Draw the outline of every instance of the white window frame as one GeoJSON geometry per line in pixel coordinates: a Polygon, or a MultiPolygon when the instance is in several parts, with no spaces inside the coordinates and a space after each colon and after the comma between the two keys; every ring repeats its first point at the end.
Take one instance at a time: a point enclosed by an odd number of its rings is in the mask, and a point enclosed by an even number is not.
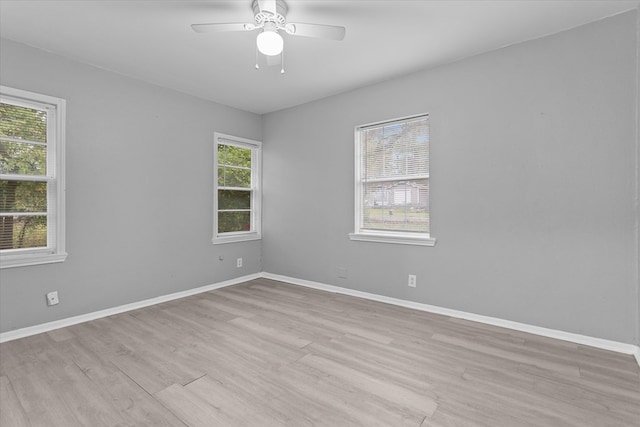
{"type": "Polygon", "coordinates": [[[262,200],[261,181],[262,177],[261,173],[262,161],[262,142],[239,137],[216,132],[214,135],[214,171],[213,180],[214,184],[213,189],[214,200],[213,207],[213,233],[212,244],[221,244],[256,240],[260,240],[262,233],[261,208],[262,200]],[[247,231],[218,233],[218,146],[219,144],[232,145],[244,148],[251,149],[252,154],[251,165],[251,229],[247,231]]]}
{"type": "MultiPolygon", "coordinates": [[[[362,205],[362,193],[364,184],[361,167],[362,163],[361,140],[361,131],[374,126],[379,126],[395,122],[406,121],[422,117],[429,117],[429,114],[421,114],[404,117],[356,126],[354,132],[355,152],[354,183],[355,181],[354,192],[354,232],[349,234],[349,240],[381,243],[402,244],[424,246],[434,246],[437,240],[428,233],[388,231],[384,230],[372,230],[362,229],[364,209],[362,205]]],[[[429,175],[425,176],[431,185],[431,180],[429,175]]],[[[431,219],[431,208],[429,204],[429,215],[431,219]]]]}
{"type": "Polygon", "coordinates": [[[11,249],[0,251],[0,269],[62,262],[66,260],[67,256],[65,249],[65,141],[66,101],[63,99],[4,86],[0,86],[0,98],[2,102],[9,103],[29,108],[43,109],[47,111],[47,173],[45,177],[39,177],[5,174],[0,174],[0,180],[36,181],[47,182],[47,246],[38,248],[11,249]]]}

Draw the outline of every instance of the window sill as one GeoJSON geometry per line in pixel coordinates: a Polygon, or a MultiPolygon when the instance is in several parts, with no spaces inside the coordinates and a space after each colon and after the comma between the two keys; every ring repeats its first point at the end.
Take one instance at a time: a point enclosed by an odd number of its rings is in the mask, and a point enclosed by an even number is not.
{"type": "Polygon", "coordinates": [[[401,244],[423,246],[435,246],[436,242],[436,239],[431,237],[415,236],[406,236],[395,234],[385,234],[363,233],[349,233],[350,240],[355,241],[362,241],[380,243],[401,244]]]}
{"type": "Polygon", "coordinates": [[[261,234],[254,232],[249,233],[248,231],[243,233],[234,234],[219,236],[214,236],[212,240],[213,245],[220,244],[233,243],[246,241],[261,240],[261,234]]]}
{"type": "Polygon", "coordinates": [[[44,254],[40,253],[34,254],[6,255],[0,256],[0,269],[29,266],[63,262],[67,259],[67,253],[44,254]]]}

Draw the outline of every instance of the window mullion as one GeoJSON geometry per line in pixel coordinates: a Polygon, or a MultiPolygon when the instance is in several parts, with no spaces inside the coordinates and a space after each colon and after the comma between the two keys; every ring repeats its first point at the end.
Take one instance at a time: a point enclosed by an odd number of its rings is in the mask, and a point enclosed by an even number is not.
{"type": "Polygon", "coordinates": [[[34,175],[29,175],[7,174],[0,174],[0,180],[13,181],[18,181],[41,182],[51,182],[55,181],[55,177],[50,176],[34,175]]]}
{"type": "Polygon", "coordinates": [[[389,182],[392,181],[409,181],[416,180],[429,179],[429,175],[428,174],[422,175],[400,176],[395,176],[380,178],[369,178],[371,179],[364,178],[360,181],[363,183],[389,182]]]}
{"type": "Polygon", "coordinates": [[[250,191],[254,190],[252,188],[242,187],[233,187],[221,186],[217,186],[218,190],[240,191],[250,191]]]}
{"type": "Polygon", "coordinates": [[[30,145],[45,146],[46,148],[47,144],[48,143],[44,142],[34,141],[25,139],[13,138],[2,136],[1,138],[0,136],[0,140],[8,142],[18,143],[22,143],[30,145]]]}
{"type": "Polygon", "coordinates": [[[13,212],[2,212],[0,213],[0,217],[7,217],[26,216],[47,216],[50,214],[47,212],[22,212],[17,211],[13,212]]]}

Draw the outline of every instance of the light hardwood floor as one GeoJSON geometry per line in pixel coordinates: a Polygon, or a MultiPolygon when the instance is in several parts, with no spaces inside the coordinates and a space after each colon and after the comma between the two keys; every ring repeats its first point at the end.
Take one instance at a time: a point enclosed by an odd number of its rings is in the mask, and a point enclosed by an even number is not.
{"type": "Polygon", "coordinates": [[[1,344],[0,349],[0,426],[333,426],[640,426],[640,370],[632,357],[505,329],[262,279],[1,344]]]}

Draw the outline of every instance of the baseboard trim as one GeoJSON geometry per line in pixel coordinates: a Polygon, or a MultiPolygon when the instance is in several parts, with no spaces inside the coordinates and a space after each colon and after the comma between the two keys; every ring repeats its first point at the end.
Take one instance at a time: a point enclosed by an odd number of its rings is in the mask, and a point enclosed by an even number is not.
{"type": "Polygon", "coordinates": [[[85,314],[24,328],[0,333],[0,343],[14,340],[89,321],[145,307],[186,297],[205,292],[230,286],[263,277],[257,273],[236,278],[213,284],[161,296],[85,314]]]}
{"type": "Polygon", "coordinates": [[[259,278],[265,278],[329,292],[347,295],[423,311],[477,322],[575,343],[634,356],[640,367],[640,346],[546,328],[526,324],[472,313],[370,293],[282,275],[263,272],[244,276],[209,285],[165,295],[98,311],[10,331],[0,333],[0,343],[14,340],[93,320],[190,296],[238,284],[259,278]]]}
{"type": "Polygon", "coordinates": [[[347,295],[409,308],[477,322],[547,337],[624,354],[633,355],[640,366],[640,347],[634,345],[557,330],[481,315],[457,310],[379,295],[370,293],[326,284],[292,277],[263,272],[260,277],[325,291],[347,295]]]}

